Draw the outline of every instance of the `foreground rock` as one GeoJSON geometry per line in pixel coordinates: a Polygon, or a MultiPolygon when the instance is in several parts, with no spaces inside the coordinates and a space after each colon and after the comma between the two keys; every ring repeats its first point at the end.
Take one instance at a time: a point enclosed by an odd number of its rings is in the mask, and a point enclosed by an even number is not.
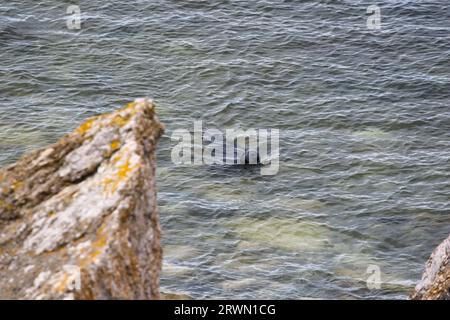
{"type": "Polygon", "coordinates": [[[415,290],[411,296],[412,299],[423,300],[450,300],[450,236],[445,240],[435,249],[427,263],[426,268],[421,281],[416,287],[415,290]]]}
{"type": "Polygon", "coordinates": [[[159,298],[159,275],[161,267],[160,227],[155,194],[155,146],[164,129],[155,116],[153,103],[146,100],[137,100],[117,112],[92,118],[55,144],[26,156],[15,164],[0,170],[0,299],[146,299],[159,298]]]}

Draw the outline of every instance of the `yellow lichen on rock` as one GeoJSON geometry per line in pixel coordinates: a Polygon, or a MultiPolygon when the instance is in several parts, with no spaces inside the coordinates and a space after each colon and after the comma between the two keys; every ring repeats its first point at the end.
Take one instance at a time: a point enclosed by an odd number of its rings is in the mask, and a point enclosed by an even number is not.
{"type": "Polygon", "coordinates": [[[115,151],[119,149],[121,145],[120,141],[119,140],[115,140],[111,142],[110,146],[112,151],[115,151]]]}
{"type": "Polygon", "coordinates": [[[118,188],[121,183],[125,183],[126,181],[134,171],[140,168],[140,164],[138,163],[133,165],[130,158],[127,154],[129,153],[129,149],[126,145],[124,148],[120,150],[115,154],[111,160],[111,162],[114,166],[114,171],[107,178],[103,179],[102,184],[106,193],[111,194],[117,191],[118,188]]]}
{"type": "Polygon", "coordinates": [[[113,124],[119,127],[123,127],[124,125],[128,123],[130,117],[128,116],[125,117],[119,114],[120,115],[115,116],[112,120],[112,124],[113,124]]]}
{"type": "Polygon", "coordinates": [[[91,118],[86,121],[74,131],[77,133],[83,135],[91,129],[94,122],[95,122],[96,118],[91,118]]]}
{"type": "Polygon", "coordinates": [[[20,189],[23,186],[23,182],[21,181],[17,181],[17,180],[12,183],[12,188],[15,192],[20,189]]]}
{"type": "MultiPolygon", "coordinates": [[[[126,112],[130,113],[130,117],[131,116],[135,115],[136,111],[136,108],[140,102],[138,98],[136,101],[128,103],[121,109],[120,108],[119,112],[126,112]]],[[[149,103],[149,101],[145,101],[145,103],[149,103]]],[[[151,105],[152,107],[152,104],[151,105]]]]}
{"type": "Polygon", "coordinates": [[[130,165],[130,161],[128,158],[123,165],[119,166],[117,174],[118,178],[121,180],[125,179],[131,171],[135,169],[138,166],[131,167],[130,165]]]}

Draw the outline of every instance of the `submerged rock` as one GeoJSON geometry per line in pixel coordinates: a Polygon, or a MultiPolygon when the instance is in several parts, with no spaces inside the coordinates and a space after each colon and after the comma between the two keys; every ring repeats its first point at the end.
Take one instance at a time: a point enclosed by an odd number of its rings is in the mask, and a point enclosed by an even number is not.
{"type": "Polygon", "coordinates": [[[243,217],[234,219],[231,221],[224,221],[223,225],[228,227],[243,240],[245,245],[255,248],[276,248],[288,251],[299,252],[316,252],[321,251],[330,246],[331,241],[332,231],[326,225],[320,224],[310,221],[304,221],[291,218],[280,218],[254,219],[243,217]]]}
{"type": "Polygon", "coordinates": [[[427,263],[422,279],[416,287],[414,291],[411,295],[411,298],[417,300],[450,300],[450,236],[445,240],[435,249],[427,263]]]}
{"type": "Polygon", "coordinates": [[[155,191],[155,147],[163,131],[163,125],[158,121],[151,101],[140,99],[113,113],[91,118],[73,132],[53,145],[25,156],[15,164],[0,170],[0,299],[146,299],[159,298],[159,277],[162,260],[162,252],[160,244],[160,230],[155,191]]]}

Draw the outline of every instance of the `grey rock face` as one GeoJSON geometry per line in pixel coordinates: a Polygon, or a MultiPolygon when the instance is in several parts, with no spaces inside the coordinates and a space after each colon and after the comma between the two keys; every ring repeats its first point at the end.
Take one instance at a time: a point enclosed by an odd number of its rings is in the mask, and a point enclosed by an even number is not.
{"type": "Polygon", "coordinates": [[[163,126],[157,119],[153,102],[141,98],[114,113],[91,118],[73,132],[47,148],[25,156],[15,164],[0,170],[0,299],[159,299],[159,276],[162,260],[159,219],[157,208],[155,186],[155,147],[163,131],[163,126]]]}
{"type": "Polygon", "coordinates": [[[445,240],[435,249],[427,263],[422,279],[415,289],[411,296],[412,299],[421,300],[450,300],[450,236],[445,240]]]}

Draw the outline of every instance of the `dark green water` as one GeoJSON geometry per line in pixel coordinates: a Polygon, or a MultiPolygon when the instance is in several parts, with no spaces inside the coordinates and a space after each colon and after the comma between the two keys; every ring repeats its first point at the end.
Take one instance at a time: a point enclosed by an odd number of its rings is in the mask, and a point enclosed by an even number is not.
{"type": "Polygon", "coordinates": [[[377,31],[366,29],[366,8],[372,1],[153,1],[78,1],[82,14],[82,30],[76,31],[66,29],[66,6],[72,2],[11,0],[0,3],[0,164],[12,163],[24,152],[55,141],[89,116],[113,110],[135,97],[150,96],[156,101],[160,118],[168,127],[158,152],[158,194],[164,238],[165,264],[161,285],[166,290],[186,293],[197,298],[405,298],[420,277],[425,262],[432,250],[450,231],[450,89],[450,11],[447,1],[377,1],[382,11],[382,29],[377,31]],[[175,166],[170,159],[170,133],[177,128],[192,129],[194,120],[202,120],[208,127],[276,128],[280,130],[280,172],[274,177],[262,177],[257,170],[175,166]],[[381,289],[367,289],[367,267],[377,265],[381,271],[381,289]]]}

